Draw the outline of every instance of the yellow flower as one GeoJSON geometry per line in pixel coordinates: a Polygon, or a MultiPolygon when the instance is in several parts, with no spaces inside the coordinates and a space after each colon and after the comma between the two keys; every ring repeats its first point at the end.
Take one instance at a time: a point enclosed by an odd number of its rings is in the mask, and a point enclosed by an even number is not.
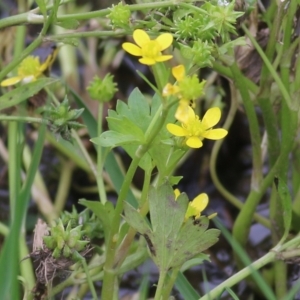
{"type": "MultiPolygon", "coordinates": [[[[205,193],[201,193],[190,202],[189,203],[185,216],[185,222],[188,218],[193,217],[196,219],[197,219],[201,216],[201,212],[207,207],[209,200],[208,195],[205,193]]],[[[175,201],[180,194],[180,191],[177,189],[174,190],[175,196],[175,201]]]]}
{"type": "Polygon", "coordinates": [[[174,77],[177,81],[177,83],[173,85],[169,83],[164,87],[162,94],[165,96],[175,95],[180,99],[178,108],[175,114],[175,118],[182,123],[186,122],[188,115],[188,106],[195,107],[195,103],[194,101],[202,95],[205,83],[205,81],[200,82],[196,75],[190,76],[186,76],[185,68],[182,64],[172,68],[172,73],[174,77]]]}
{"type": "Polygon", "coordinates": [[[162,51],[169,47],[173,41],[173,36],[169,33],[164,33],[159,36],[154,40],[150,40],[150,38],[146,32],[140,29],[138,29],[133,32],[133,38],[136,44],[126,42],[122,44],[122,48],[129,53],[135,56],[139,56],[143,57],[139,59],[139,62],[146,65],[153,65],[157,62],[162,62],[171,59],[173,55],[162,55],[162,51]]]}
{"type": "Polygon", "coordinates": [[[186,145],[192,148],[199,148],[203,146],[202,140],[205,138],[213,140],[223,139],[227,134],[227,130],[223,129],[212,129],[219,121],[221,117],[221,112],[218,107],[210,108],[205,114],[202,120],[203,121],[199,120],[199,117],[195,115],[194,110],[188,106],[187,109],[187,116],[184,123],[182,121],[181,126],[171,123],[167,124],[167,130],[172,134],[179,137],[185,137],[185,141],[186,145]]]}
{"type": "MultiPolygon", "coordinates": [[[[178,82],[180,82],[185,76],[185,68],[183,65],[179,65],[177,66],[172,68],[172,74],[177,81],[178,82]]],[[[179,94],[180,90],[179,86],[177,85],[173,85],[169,83],[164,87],[162,94],[164,95],[162,96],[167,96],[179,94]]]]}
{"type": "Polygon", "coordinates": [[[18,69],[18,75],[4,80],[5,81],[2,81],[0,85],[4,87],[16,84],[20,82],[27,83],[34,81],[44,73],[53,62],[56,56],[56,53],[53,53],[53,55],[49,55],[46,60],[42,65],[40,62],[40,60],[38,56],[29,56],[24,59],[21,63],[18,69]]]}

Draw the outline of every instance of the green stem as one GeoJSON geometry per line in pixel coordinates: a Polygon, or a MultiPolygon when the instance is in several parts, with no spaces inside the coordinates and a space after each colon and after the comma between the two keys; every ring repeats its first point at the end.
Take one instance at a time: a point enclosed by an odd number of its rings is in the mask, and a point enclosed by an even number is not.
{"type": "MultiPolygon", "coordinates": [[[[9,17],[0,20],[0,29],[11,26],[18,25],[26,23],[33,24],[40,24],[44,23],[44,19],[41,15],[40,17],[35,19],[33,14],[39,12],[36,10],[32,10],[32,11],[9,17]]],[[[110,9],[103,9],[101,10],[83,13],[65,15],[57,16],[57,22],[60,22],[70,20],[84,20],[105,17],[110,13],[110,9]]],[[[128,5],[129,11],[141,11],[147,9],[151,10],[152,9],[156,9],[165,7],[167,8],[179,5],[176,1],[162,1],[160,2],[154,2],[144,3],[140,4],[128,5]]],[[[48,9],[52,7],[53,6],[48,6],[48,9]]],[[[191,1],[195,2],[196,0],[191,1]]]]}
{"type": "Polygon", "coordinates": [[[219,285],[204,296],[199,299],[200,300],[209,300],[218,298],[225,289],[225,288],[229,288],[240,282],[247,277],[252,274],[254,270],[257,270],[268,264],[276,259],[276,253],[271,251],[272,252],[270,252],[266,254],[258,260],[240,271],[228,279],[224,281],[219,285]]]}
{"type": "MultiPolygon", "coordinates": [[[[152,69],[156,84],[157,87],[159,91],[162,91],[168,81],[168,73],[166,69],[166,67],[164,63],[158,63],[154,65],[153,65],[151,69],[152,69]]],[[[162,100],[165,101],[165,100],[162,96],[162,100]]]]}
{"type": "Polygon", "coordinates": [[[274,264],[274,271],[275,279],[274,283],[275,289],[276,299],[280,300],[284,298],[287,293],[287,265],[285,261],[275,261],[274,264]]]}
{"type": "Polygon", "coordinates": [[[18,122],[10,122],[8,129],[8,147],[9,159],[8,163],[9,175],[9,194],[10,204],[11,220],[14,220],[14,213],[17,201],[17,200],[21,185],[21,169],[20,165],[21,157],[21,146],[18,141],[20,140],[20,130],[18,122]]]}
{"type": "Polygon", "coordinates": [[[104,273],[102,293],[102,299],[110,299],[114,293],[115,283],[115,279],[116,275],[114,270],[113,270],[118,237],[117,236],[120,224],[121,215],[123,208],[123,201],[125,201],[129,188],[136,170],[142,157],[146,152],[143,147],[139,147],[137,152],[131,163],[126,175],[122,186],[119,195],[115,209],[114,216],[111,227],[111,231],[110,233],[106,251],[106,261],[104,269],[104,273]]]}
{"type": "Polygon", "coordinates": [[[88,165],[86,161],[81,155],[77,154],[77,151],[74,151],[74,147],[70,148],[66,141],[57,141],[54,135],[53,135],[49,132],[47,132],[46,135],[47,142],[49,142],[55,149],[68,158],[73,162],[80,168],[86,172],[89,173],[91,172],[90,166],[88,165]]]}
{"type": "Polygon", "coordinates": [[[54,205],[54,209],[58,214],[63,211],[64,208],[68,197],[72,180],[73,173],[75,165],[73,161],[67,160],[69,161],[63,161],[62,164],[61,169],[61,173],[59,178],[57,191],[55,196],[54,205]]]}
{"type": "MultiPolygon", "coordinates": [[[[267,83],[267,80],[271,74],[273,78],[277,84],[287,105],[291,108],[293,107],[292,102],[292,100],[287,90],[275,69],[273,67],[270,61],[270,55],[269,57],[266,51],[266,55],[264,52],[257,42],[246,27],[245,25],[242,25],[242,27],[245,32],[258,52],[264,63],[264,66],[261,75],[262,76],[264,75],[263,70],[265,70],[266,74],[261,81],[261,85],[259,86],[263,86],[263,84],[267,83]]],[[[270,84],[268,87],[269,91],[270,89],[270,84]]],[[[275,43],[273,46],[275,50],[275,43]]]]}
{"type": "Polygon", "coordinates": [[[44,119],[32,117],[26,117],[16,116],[0,115],[0,121],[12,121],[23,122],[34,123],[45,124],[49,125],[49,121],[44,119]]]}
{"type": "MultiPolygon", "coordinates": [[[[220,149],[224,141],[224,139],[215,142],[212,150],[210,162],[210,172],[213,182],[220,193],[233,205],[238,208],[242,210],[244,204],[224,187],[220,181],[217,174],[216,167],[217,157],[220,149]]],[[[238,101],[236,95],[236,91],[231,84],[231,104],[230,109],[225,122],[223,128],[229,130],[230,127],[234,119],[238,106],[238,101]]],[[[261,216],[257,213],[254,214],[254,219],[266,227],[271,229],[271,225],[269,220],[261,216]]]]}
{"type": "Polygon", "coordinates": [[[93,300],[97,300],[98,298],[91,278],[90,275],[87,264],[84,258],[82,258],[81,261],[84,270],[86,275],[86,279],[89,286],[90,291],[93,297],[93,300]]]}
{"type": "MultiPolygon", "coordinates": [[[[107,202],[107,198],[102,174],[103,172],[103,164],[102,147],[101,145],[97,145],[96,150],[97,148],[97,172],[98,176],[96,177],[97,179],[97,183],[100,200],[103,205],[107,202]]],[[[97,136],[100,136],[102,132],[103,111],[103,104],[104,103],[100,102],[98,107],[98,111],[97,130],[97,136]]]]}
{"type": "Polygon", "coordinates": [[[257,190],[262,179],[262,164],[261,143],[260,130],[258,122],[254,105],[251,99],[249,94],[248,89],[244,81],[244,77],[240,71],[236,63],[234,63],[231,68],[234,78],[234,80],[240,92],[249,124],[252,148],[253,158],[252,156],[253,170],[251,184],[251,189],[257,190]]]}
{"type": "MultiPolygon", "coordinates": [[[[230,79],[233,79],[234,77],[230,68],[228,67],[226,67],[216,62],[213,62],[213,68],[217,73],[230,79]]],[[[259,89],[257,85],[252,81],[249,79],[245,77],[244,76],[244,80],[246,85],[250,92],[251,92],[255,95],[256,95],[259,89]]]]}
{"type": "Polygon", "coordinates": [[[168,279],[163,288],[162,297],[162,299],[169,299],[170,294],[176,280],[178,276],[179,270],[180,272],[180,267],[178,267],[173,269],[172,270],[172,271],[168,273],[168,279]]]}
{"type": "MultiPolygon", "coordinates": [[[[117,265],[117,269],[120,268],[125,259],[132,244],[134,238],[136,234],[136,230],[131,227],[119,248],[116,256],[115,261],[117,265]]],[[[150,185],[151,181],[152,170],[146,170],[145,175],[142,192],[141,198],[139,202],[139,211],[141,216],[146,216],[149,210],[149,204],[147,200],[150,185]]]]}
{"type": "Polygon", "coordinates": [[[115,281],[116,273],[114,269],[116,249],[117,249],[117,243],[118,239],[117,235],[120,225],[121,215],[123,208],[123,202],[126,198],[134,175],[141,159],[144,156],[151,146],[152,142],[157,135],[164,123],[167,116],[168,110],[168,106],[163,107],[157,111],[148,128],[145,134],[146,141],[144,145],[140,145],[137,150],[129,168],[126,175],[122,186],[120,191],[115,210],[108,242],[107,244],[106,257],[106,261],[104,269],[104,276],[102,294],[102,299],[110,299],[113,294],[115,285],[115,281]]]}
{"type": "Polygon", "coordinates": [[[72,135],[80,149],[86,161],[90,168],[90,172],[91,170],[93,174],[96,179],[98,178],[97,168],[95,164],[90,156],[82,142],[82,141],[78,135],[78,134],[73,128],[72,130],[72,135]]]}
{"type": "Polygon", "coordinates": [[[160,270],[159,277],[159,279],[155,294],[154,300],[160,300],[165,299],[167,298],[162,298],[163,291],[164,289],[164,285],[167,273],[168,272],[166,272],[162,270],[160,270]]]}
{"type": "MultiPolygon", "coordinates": [[[[236,220],[233,229],[233,235],[236,239],[241,245],[243,247],[245,247],[248,237],[249,229],[251,225],[252,219],[248,217],[253,215],[257,205],[269,186],[270,186],[273,180],[275,175],[280,169],[283,164],[287,163],[286,160],[288,156],[290,148],[289,144],[285,145],[285,146],[276,162],[269,172],[267,176],[263,179],[260,186],[258,190],[252,190],[247,198],[243,208],[236,220]]],[[[294,133],[291,134],[291,139],[295,138],[294,137],[294,133]]]]}

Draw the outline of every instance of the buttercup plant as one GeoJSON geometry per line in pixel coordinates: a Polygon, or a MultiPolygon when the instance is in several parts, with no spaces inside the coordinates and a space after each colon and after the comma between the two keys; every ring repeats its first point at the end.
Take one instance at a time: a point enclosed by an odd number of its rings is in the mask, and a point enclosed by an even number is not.
{"type": "Polygon", "coordinates": [[[220,120],[221,116],[221,112],[219,108],[215,107],[208,110],[205,114],[202,120],[200,120],[191,107],[187,107],[188,115],[183,119],[185,119],[181,124],[181,126],[171,123],[167,124],[167,128],[169,132],[178,137],[185,137],[185,141],[186,145],[192,148],[198,148],[202,147],[203,143],[202,141],[205,137],[207,139],[218,140],[223,138],[228,134],[227,130],[223,129],[212,129],[220,120]]]}
{"type": "Polygon", "coordinates": [[[171,59],[173,55],[163,55],[161,52],[171,46],[173,40],[173,36],[171,34],[167,33],[162,34],[155,39],[156,40],[151,40],[148,34],[142,30],[138,29],[133,32],[133,38],[137,45],[130,43],[123,43],[122,45],[123,49],[132,55],[137,56],[143,56],[139,60],[140,63],[147,65],[153,65],[158,62],[163,62],[171,59]]]}
{"type": "MultiPolygon", "coordinates": [[[[0,221],[0,234],[6,236],[0,250],[0,294],[3,299],[30,299],[62,297],[83,299],[89,291],[94,299],[120,299],[124,275],[135,270],[144,270],[151,260],[159,270],[153,284],[143,274],[136,298],[165,300],[178,291],[183,299],[220,299],[224,291],[236,299],[245,299],[245,295],[235,295],[231,287],[252,275],[251,288],[256,285],[249,297],[256,298],[255,290],[268,299],[294,299],[297,283],[289,292],[287,283],[291,282],[285,261],[295,261],[299,255],[299,139],[297,135],[299,110],[297,99],[300,79],[296,19],[300,4],[296,1],[259,2],[259,7],[244,14],[238,1],[131,1],[113,2],[111,7],[103,7],[103,1],[80,7],[65,4],[59,0],[50,2],[38,0],[33,10],[20,1],[18,15],[0,19],[1,37],[5,46],[1,52],[0,130],[6,133],[0,141],[1,161],[8,165],[0,173],[7,177],[8,187],[1,185],[1,189],[9,189],[10,227],[5,219],[0,221]],[[221,233],[233,247],[234,266],[241,270],[211,290],[196,291],[183,273],[192,267],[200,268],[205,274],[206,264],[217,265],[210,257],[218,260],[218,240],[221,233]],[[233,155],[238,165],[241,156],[239,142],[231,149],[231,140],[241,140],[244,148],[251,149],[252,165],[244,174],[252,173],[246,188],[237,197],[222,184],[223,178],[218,176],[219,162],[229,188],[240,184],[235,166],[229,165],[233,155]],[[272,232],[268,240],[269,249],[257,247],[259,254],[252,250],[253,262],[247,257],[249,231],[254,222],[258,222],[272,232]],[[58,50],[41,59],[48,43],[72,44],[60,49],[54,75],[50,71],[58,50]],[[31,227],[37,217],[28,213],[29,203],[43,220],[39,220],[35,228],[32,250],[27,248],[31,227]],[[232,234],[228,233],[216,215],[222,220],[224,209],[232,222],[232,234]],[[270,208],[270,216],[257,214],[258,205],[263,197],[270,208]],[[267,33],[264,51],[254,37],[267,33]],[[25,104],[27,99],[38,101],[39,108],[35,109],[25,104]],[[11,39],[10,30],[17,27],[15,39],[11,39]],[[229,209],[232,205],[236,207],[236,220],[229,209]],[[189,197],[177,188],[198,196],[189,197]],[[23,30],[30,23],[30,36],[23,30]],[[219,151],[224,140],[226,144],[219,158],[219,151]],[[233,123],[242,119],[241,129],[233,123]],[[258,270],[268,264],[267,273],[258,270]],[[222,205],[215,205],[216,194],[222,205]],[[36,23],[41,25],[33,35],[36,23]],[[254,261],[264,250],[266,254],[254,261]],[[20,290],[19,279],[25,288],[20,290]],[[256,58],[257,52],[263,64],[256,58]]],[[[205,282],[197,282],[197,286],[205,286],[205,282]]]]}

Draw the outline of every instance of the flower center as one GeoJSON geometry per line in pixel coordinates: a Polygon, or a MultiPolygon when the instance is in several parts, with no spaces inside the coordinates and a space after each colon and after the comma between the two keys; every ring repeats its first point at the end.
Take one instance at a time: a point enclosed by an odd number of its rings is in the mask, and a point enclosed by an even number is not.
{"type": "Polygon", "coordinates": [[[183,128],[185,128],[190,136],[196,136],[200,138],[202,137],[204,132],[206,129],[205,125],[199,120],[198,116],[196,116],[195,119],[191,120],[189,120],[186,124],[182,124],[183,128]]]}
{"type": "Polygon", "coordinates": [[[23,60],[18,70],[18,75],[24,77],[31,76],[29,75],[38,76],[40,72],[39,67],[40,69],[40,64],[39,59],[38,57],[34,57],[30,56],[23,60]]]}
{"type": "Polygon", "coordinates": [[[143,45],[142,50],[142,56],[145,57],[150,58],[154,58],[160,56],[161,56],[160,48],[159,44],[155,41],[150,41],[143,45]]]}

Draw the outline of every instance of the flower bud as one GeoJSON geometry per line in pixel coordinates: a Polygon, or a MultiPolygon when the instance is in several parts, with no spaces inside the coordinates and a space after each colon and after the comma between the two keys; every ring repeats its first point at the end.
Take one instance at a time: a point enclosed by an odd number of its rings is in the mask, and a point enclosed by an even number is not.
{"type": "Polygon", "coordinates": [[[121,2],[117,4],[119,5],[112,5],[112,7],[108,10],[110,10],[110,14],[107,15],[107,16],[110,20],[113,26],[113,27],[124,28],[124,29],[128,28],[130,23],[130,19],[131,13],[128,5],[123,5],[121,2]]]}
{"type": "Polygon", "coordinates": [[[90,84],[87,88],[87,90],[91,98],[100,102],[106,102],[110,101],[116,92],[117,90],[116,85],[117,84],[113,82],[113,76],[109,74],[108,74],[102,79],[98,78],[100,77],[95,76],[90,84]]]}

